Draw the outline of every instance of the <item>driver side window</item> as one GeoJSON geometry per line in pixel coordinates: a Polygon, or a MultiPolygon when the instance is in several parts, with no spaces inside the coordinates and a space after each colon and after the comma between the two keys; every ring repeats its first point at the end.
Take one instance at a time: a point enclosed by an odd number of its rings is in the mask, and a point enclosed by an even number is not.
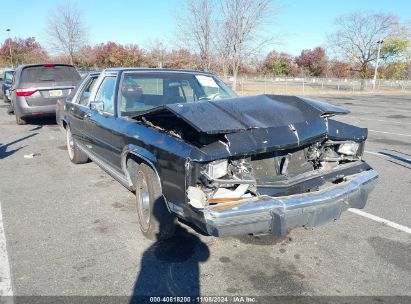
{"type": "Polygon", "coordinates": [[[103,80],[97,92],[95,99],[95,101],[99,101],[104,103],[104,112],[112,114],[114,114],[114,96],[116,80],[116,77],[110,76],[106,76],[103,80]]]}

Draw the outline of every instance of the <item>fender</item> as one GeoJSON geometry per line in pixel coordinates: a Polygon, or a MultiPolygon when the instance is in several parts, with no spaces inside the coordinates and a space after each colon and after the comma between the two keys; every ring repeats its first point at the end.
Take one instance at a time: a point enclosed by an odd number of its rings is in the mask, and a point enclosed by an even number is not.
{"type": "Polygon", "coordinates": [[[150,166],[154,171],[155,172],[159,182],[161,188],[162,188],[160,176],[158,170],[158,164],[156,156],[149,151],[141,147],[135,145],[129,144],[124,147],[121,156],[121,164],[122,170],[124,173],[130,185],[132,185],[132,181],[128,171],[127,169],[127,165],[126,161],[129,154],[131,154],[139,158],[150,166]]]}

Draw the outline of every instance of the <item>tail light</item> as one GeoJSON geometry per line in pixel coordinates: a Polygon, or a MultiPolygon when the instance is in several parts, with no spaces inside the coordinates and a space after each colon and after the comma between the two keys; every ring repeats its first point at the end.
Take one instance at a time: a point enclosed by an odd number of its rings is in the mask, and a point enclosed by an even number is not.
{"type": "Polygon", "coordinates": [[[38,90],[31,88],[27,88],[29,89],[16,89],[16,96],[30,96],[37,92],[38,90]]]}
{"type": "Polygon", "coordinates": [[[47,67],[54,67],[55,65],[56,64],[51,64],[47,63],[49,64],[45,64],[42,66],[47,67]]]}

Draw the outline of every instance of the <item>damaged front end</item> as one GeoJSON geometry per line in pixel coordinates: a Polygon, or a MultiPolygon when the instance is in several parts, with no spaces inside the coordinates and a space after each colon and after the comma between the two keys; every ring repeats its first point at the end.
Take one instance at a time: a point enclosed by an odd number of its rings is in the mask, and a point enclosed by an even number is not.
{"type": "Polygon", "coordinates": [[[349,208],[364,208],[368,194],[375,184],[378,174],[362,161],[363,143],[351,141],[335,142],[328,139],[291,150],[277,151],[213,161],[206,164],[191,164],[192,168],[187,189],[188,204],[203,214],[207,232],[213,235],[221,236],[270,233],[283,236],[293,227],[316,227],[340,218],[341,212],[349,208]]]}
{"type": "Polygon", "coordinates": [[[137,119],[143,123],[191,146],[191,150],[185,164],[185,208],[192,210],[192,218],[197,217],[195,223],[210,234],[217,236],[227,236],[249,234],[268,234],[283,235],[295,227],[316,227],[338,219],[343,211],[349,208],[364,208],[369,193],[375,185],[378,175],[362,158],[367,130],[332,120],[329,116],[349,113],[346,110],[316,101],[296,97],[263,95],[210,102],[169,105],[141,115],[137,119]]]}

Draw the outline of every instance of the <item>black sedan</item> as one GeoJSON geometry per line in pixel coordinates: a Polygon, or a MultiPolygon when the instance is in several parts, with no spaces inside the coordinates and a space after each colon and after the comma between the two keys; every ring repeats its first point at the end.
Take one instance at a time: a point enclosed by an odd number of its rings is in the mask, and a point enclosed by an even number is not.
{"type": "Polygon", "coordinates": [[[66,135],[69,159],[74,163],[83,163],[91,159],[127,188],[135,193],[140,229],[147,238],[166,239],[173,235],[177,217],[196,226],[212,236],[227,236],[249,234],[267,234],[284,235],[291,229],[297,227],[315,227],[339,218],[341,213],[348,208],[362,208],[379,175],[363,159],[364,143],[367,137],[367,130],[333,120],[330,116],[348,114],[346,110],[321,102],[300,97],[267,95],[239,97],[213,74],[204,72],[156,69],[119,69],[106,69],[98,77],[86,77],[73,98],[64,104],[60,120],[66,135]]]}

